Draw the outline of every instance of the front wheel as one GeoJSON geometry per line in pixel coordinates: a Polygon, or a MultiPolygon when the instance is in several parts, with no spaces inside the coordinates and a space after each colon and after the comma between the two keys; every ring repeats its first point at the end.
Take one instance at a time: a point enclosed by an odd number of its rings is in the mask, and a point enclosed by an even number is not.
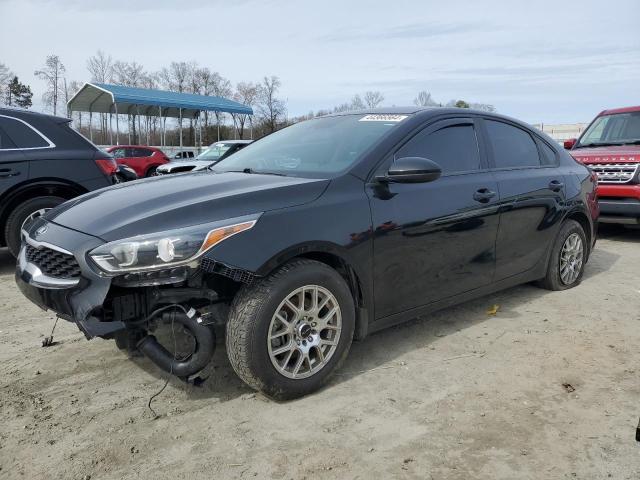
{"type": "Polygon", "coordinates": [[[242,288],[233,301],[227,325],[226,338],[227,353],[232,366],[241,379],[251,387],[277,399],[290,399],[305,395],[320,388],[346,357],[352,341],[355,324],[355,309],[352,294],[344,279],[332,268],[322,263],[310,260],[298,260],[286,264],[270,276],[242,288]]]}
{"type": "Polygon", "coordinates": [[[553,246],[546,276],[539,283],[541,287],[551,290],[565,290],[576,286],[581,282],[587,257],[588,249],[587,242],[585,233],[581,225],[577,222],[573,220],[567,220],[562,226],[553,246]]]}

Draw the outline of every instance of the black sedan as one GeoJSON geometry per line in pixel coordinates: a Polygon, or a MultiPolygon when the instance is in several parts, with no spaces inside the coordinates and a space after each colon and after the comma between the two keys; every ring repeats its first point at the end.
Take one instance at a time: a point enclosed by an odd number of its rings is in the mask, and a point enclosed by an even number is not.
{"type": "Polygon", "coordinates": [[[205,171],[187,176],[167,176],[119,185],[88,194],[44,214],[25,231],[15,280],[24,294],[34,302],[77,324],[87,337],[115,338],[119,347],[142,352],[163,369],[187,380],[207,365],[213,355],[216,326],[225,328],[227,352],[234,370],[250,386],[276,398],[292,398],[317,390],[345,359],[352,341],[380,329],[451,305],[532,280],[548,290],[562,290],[578,286],[593,247],[598,213],[595,176],[544,134],[515,119],[485,112],[441,108],[437,109],[397,109],[333,115],[295,124],[260,140],[205,171]],[[153,334],[158,326],[179,323],[192,339],[192,351],[170,353],[153,334]]]}

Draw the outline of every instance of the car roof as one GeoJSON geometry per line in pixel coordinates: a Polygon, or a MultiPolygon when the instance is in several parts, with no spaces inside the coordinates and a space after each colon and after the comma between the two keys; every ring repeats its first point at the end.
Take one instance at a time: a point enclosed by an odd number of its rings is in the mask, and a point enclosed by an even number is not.
{"type": "Polygon", "coordinates": [[[440,107],[424,107],[408,106],[406,107],[390,107],[366,109],[354,110],[333,113],[326,115],[326,117],[350,115],[364,115],[368,114],[391,115],[409,115],[417,113],[421,111],[441,109],[440,107]]]}
{"type": "Polygon", "coordinates": [[[629,107],[624,107],[604,110],[597,116],[599,116],[615,114],[623,113],[640,112],[640,106],[631,106],[629,107]]]}
{"type": "Polygon", "coordinates": [[[323,117],[315,117],[319,118],[350,115],[398,115],[419,116],[425,119],[431,116],[454,115],[458,116],[463,115],[468,116],[479,115],[488,118],[493,118],[497,120],[505,120],[519,125],[529,129],[534,129],[531,125],[512,117],[505,115],[476,109],[452,107],[410,107],[402,107],[382,108],[342,112],[330,114],[323,117]]]}
{"type": "Polygon", "coordinates": [[[56,123],[67,123],[71,122],[71,119],[64,117],[45,114],[24,109],[9,107],[0,107],[0,114],[3,115],[11,116],[25,120],[32,118],[36,118],[40,120],[47,120],[52,121],[56,123]]]}

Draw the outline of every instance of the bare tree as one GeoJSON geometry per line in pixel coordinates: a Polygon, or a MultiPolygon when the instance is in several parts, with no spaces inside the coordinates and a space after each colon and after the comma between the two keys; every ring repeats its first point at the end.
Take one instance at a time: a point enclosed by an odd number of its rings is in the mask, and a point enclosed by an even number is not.
{"type": "Polygon", "coordinates": [[[416,97],[413,102],[416,106],[425,107],[438,106],[438,103],[433,100],[431,93],[424,91],[420,91],[416,97]]]}
{"type": "MultiPolygon", "coordinates": [[[[227,79],[223,77],[218,73],[214,72],[212,79],[212,91],[213,95],[219,97],[224,98],[228,98],[232,96],[233,92],[232,86],[231,82],[227,79]]],[[[224,112],[215,111],[216,122],[217,128],[217,136],[218,142],[220,139],[220,127],[221,121],[224,117],[224,112]]]]}
{"type": "MultiPolygon", "coordinates": [[[[113,82],[118,85],[133,87],[141,87],[142,82],[145,75],[144,67],[140,64],[134,61],[132,62],[116,61],[113,65],[113,82]]],[[[133,143],[137,143],[136,114],[138,112],[127,112],[127,115],[129,130],[132,133],[133,143]]]]}
{"type": "Polygon", "coordinates": [[[356,94],[352,99],[350,104],[349,106],[349,110],[362,110],[366,108],[365,104],[360,95],[356,94]]]}
{"type": "MultiPolygon", "coordinates": [[[[219,75],[213,72],[207,67],[196,68],[194,74],[198,79],[200,87],[200,94],[207,96],[213,95],[213,91],[214,75],[219,75]]],[[[204,115],[204,130],[205,138],[207,138],[207,135],[209,123],[209,112],[205,110],[204,115]]]]}
{"type": "MultiPolygon", "coordinates": [[[[63,78],[64,98],[66,104],[68,104],[69,100],[79,91],[82,86],[82,82],[76,81],[67,82],[67,78],[63,78]]],[[[79,129],[82,125],[81,126],[82,121],[81,112],[78,112],[79,117],[79,129]]],[[[73,119],[72,115],[69,116],[73,119]]]]}
{"type": "MultiPolygon", "coordinates": [[[[107,55],[99,49],[96,54],[88,59],[87,64],[87,69],[90,74],[91,81],[99,83],[111,83],[113,80],[114,69],[113,68],[113,60],[111,55],[107,55]]],[[[108,127],[107,122],[107,115],[101,112],[100,117],[102,139],[102,143],[106,143],[107,131],[108,127]]]]}
{"type": "Polygon", "coordinates": [[[65,68],[57,55],[49,55],[46,59],[44,67],[40,70],[35,70],[34,75],[46,82],[47,88],[43,97],[45,104],[53,107],[53,114],[56,115],[59,101],[60,91],[62,88],[62,81],[65,72],[65,68]]]}
{"type": "Polygon", "coordinates": [[[96,54],[88,59],[87,64],[87,69],[91,76],[91,81],[101,83],[108,83],[112,82],[114,71],[113,59],[112,59],[111,55],[107,55],[99,49],[96,54]]]}
{"type": "MultiPolygon", "coordinates": [[[[168,68],[166,67],[162,68],[158,75],[163,85],[166,89],[182,93],[188,90],[190,78],[195,67],[195,63],[181,62],[172,61],[168,68]]],[[[182,117],[179,120],[179,127],[182,131],[182,117]]]]}
{"type": "Polygon", "coordinates": [[[140,87],[145,74],[144,67],[140,64],[134,61],[132,62],[116,61],[113,65],[112,81],[118,85],[133,87],[140,87]]]}
{"type": "MultiPolygon", "coordinates": [[[[259,85],[251,82],[239,82],[236,87],[236,91],[233,98],[240,103],[249,106],[255,105],[258,95],[259,89],[259,85]]],[[[238,117],[237,128],[240,139],[243,139],[244,127],[247,119],[252,127],[252,119],[250,115],[239,114],[238,117]]]]}
{"type": "MultiPolygon", "coordinates": [[[[159,123],[159,118],[154,111],[152,116],[145,116],[145,127],[148,139],[148,144],[153,144],[154,140],[157,135],[157,131],[159,123]]],[[[153,89],[157,89],[159,85],[159,81],[158,74],[154,73],[144,72],[140,80],[140,85],[142,88],[153,89]]]]}
{"type": "Polygon", "coordinates": [[[381,92],[377,91],[367,91],[364,95],[364,102],[368,108],[376,108],[384,101],[384,97],[381,92]]]}
{"type": "Polygon", "coordinates": [[[10,80],[15,76],[5,64],[1,63],[0,64],[0,102],[4,102],[5,94],[4,96],[5,91],[8,91],[10,80]]]}
{"type": "Polygon", "coordinates": [[[260,86],[257,101],[257,108],[269,133],[273,132],[277,130],[278,123],[286,113],[284,102],[276,97],[281,85],[280,79],[276,76],[269,77],[265,76],[260,86]]]}

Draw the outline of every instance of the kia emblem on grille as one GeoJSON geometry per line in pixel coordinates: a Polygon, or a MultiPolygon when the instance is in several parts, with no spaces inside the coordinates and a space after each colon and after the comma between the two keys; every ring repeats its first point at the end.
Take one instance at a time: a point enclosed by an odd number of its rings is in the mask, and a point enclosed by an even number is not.
{"type": "Polygon", "coordinates": [[[37,229],[35,233],[37,234],[35,235],[40,235],[44,234],[47,230],[48,227],[46,225],[37,229]]]}

